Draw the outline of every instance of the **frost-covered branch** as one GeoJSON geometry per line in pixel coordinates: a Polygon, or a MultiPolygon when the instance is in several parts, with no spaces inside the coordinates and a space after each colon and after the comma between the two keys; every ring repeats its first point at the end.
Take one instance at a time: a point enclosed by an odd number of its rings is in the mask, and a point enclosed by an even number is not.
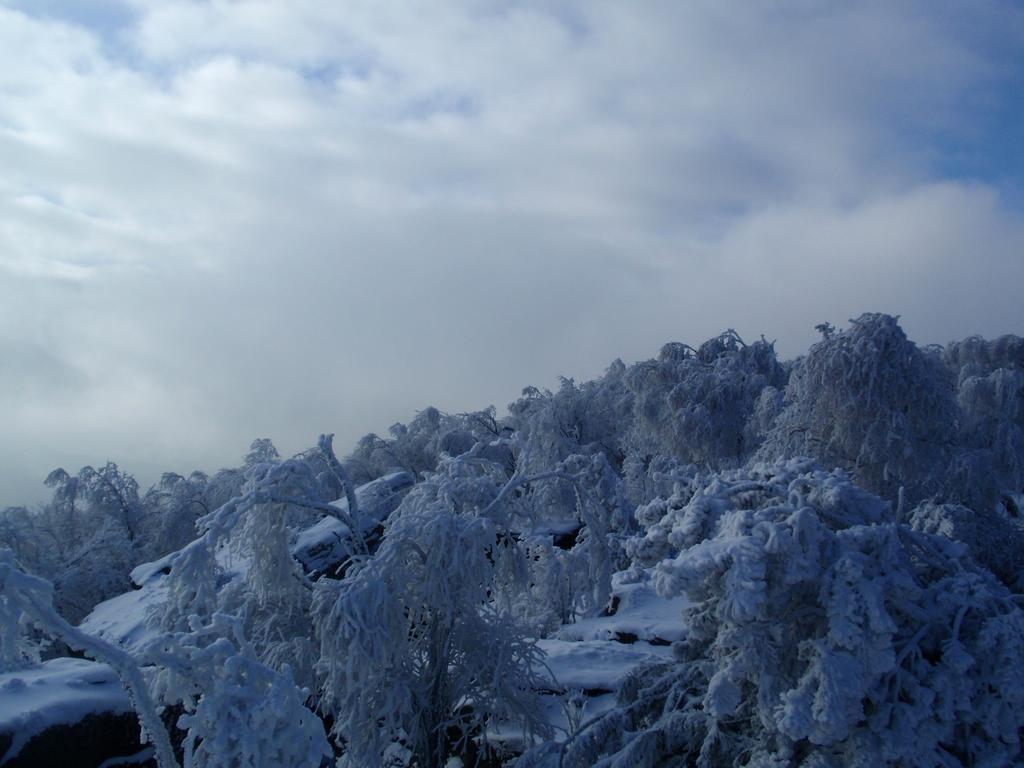
{"type": "Polygon", "coordinates": [[[324,434],[319,437],[318,446],[332,472],[341,484],[344,490],[348,504],[348,511],[352,518],[358,522],[361,518],[361,512],[354,486],[345,468],[337,459],[333,450],[333,434],[324,434]]]}

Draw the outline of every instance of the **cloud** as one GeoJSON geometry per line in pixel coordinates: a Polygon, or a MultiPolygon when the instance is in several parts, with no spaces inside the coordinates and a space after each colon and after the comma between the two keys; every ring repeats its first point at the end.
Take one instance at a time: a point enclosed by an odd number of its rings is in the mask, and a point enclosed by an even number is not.
{"type": "Polygon", "coordinates": [[[857,4],[791,2],[755,9],[720,3],[499,3],[326,4],[313,2],[135,0],[77,5],[0,3],[0,351],[5,353],[0,395],[6,429],[0,440],[0,504],[37,498],[48,469],[113,459],[150,481],[158,470],[235,464],[251,437],[268,435],[287,453],[309,446],[319,431],[336,431],[340,447],[432,403],[452,411],[509,402],[525,384],[551,385],[557,374],[592,377],[614,358],[645,358],[669,338],[697,342],[727,327],[778,338],[783,352],[796,355],[811,340],[813,324],[876,309],[904,314],[906,327],[923,342],[1021,330],[1009,291],[1021,278],[1022,215],[1008,200],[1019,179],[949,176],[953,152],[980,151],[990,135],[977,129],[1014,97],[1012,55],[1024,41],[1021,11],[1010,4],[857,4]]]}

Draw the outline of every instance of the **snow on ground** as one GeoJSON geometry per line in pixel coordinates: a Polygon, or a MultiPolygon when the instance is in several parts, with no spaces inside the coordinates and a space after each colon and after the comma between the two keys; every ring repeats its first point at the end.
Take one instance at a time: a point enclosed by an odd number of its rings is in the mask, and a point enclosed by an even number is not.
{"type": "Polygon", "coordinates": [[[147,582],[156,577],[169,574],[171,562],[178,552],[173,552],[155,561],[140,564],[130,571],[129,575],[131,580],[136,586],[141,587],[145,586],[147,582]]]}
{"type": "Polygon", "coordinates": [[[48,728],[56,725],[76,723],[90,714],[111,713],[119,714],[132,711],[130,701],[114,671],[107,665],[83,659],[57,658],[33,668],[0,674],[0,732],[12,734],[13,741],[6,753],[0,757],[0,764],[11,759],[34,737],[48,728]]]}
{"type": "MultiPolygon", "coordinates": [[[[553,639],[538,640],[538,645],[546,653],[544,677],[554,676],[551,689],[543,692],[541,698],[542,716],[554,730],[556,742],[568,737],[571,728],[570,715],[573,701],[578,708],[575,715],[576,723],[582,722],[612,709],[615,705],[615,695],[619,686],[628,673],[637,666],[665,661],[672,658],[671,646],[654,645],[641,641],[630,644],[606,640],[591,639],[574,641],[553,639]]],[[[520,751],[534,743],[527,744],[522,731],[507,724],[497,724],[487,729],[487,738],[491,743],[503,745],[512,751],[520,751]]]]}
{"type": "Polygon", "coordinates": [[[538,645],[547,655],[545,662],[555,678],[557,690],[566,691],[582,690],[596,696],[596,692],[615,692],[629,671],[636,666],[664,661],[672,658],[671,646],[654,646],[641,642],[627,644],[604,640],[592,640],[577,642],[554,639],[539,640],[538,645]]]}
{"type": "MultiPolygon", "coordinates": [[[[562,627],[549,638],[537,642],[546,655],[544,677],[554,676],[550,689],[542,692],[543,717],[552,726],[559,741],[566,739],[571,729],[570,714],[574,701],[577,708],[573,718],[578,724],[615,707],[615,694],[627,674],[637,666],[666,661],[673,659],[671,642],[684,638],[683,610],[688,603],[685,597],[666,599],[656,594],[650,583],[651,572],[647,569],[639,572],[618,572],[612,577],[614,614],[581,620],[562,627]]],[[[504,723],[488,728],[487,739],[517,751],[526,746],[523,732],[504,723]]]]}
{"type": "Polygon", "coordinates": [[[166,600],[166,576],[158,574],[139,589],[116,596],[97,605],[89,615],[78,625],[85,632],[119,646],[129,651],[136,651],[156,635],[148,625],[147,616],[150,609],[166,600]]]}
{"type": "Polygon", "coordinates": [[[613,603],[616,607],[613,615],[584,619],[572,624],[564,626],[553,635],[558,639],[574,641],[595,640],[641,640],[664,645],[683,638],[685,631],[682,620],[683,611],[689,602],[685,596],[667,599],[657,595],[650,583],[650,571],[643,571],[639,581],[632,581],[637,576],[629,576],[627,571],[614,574],[612,585],[613,603]]]}

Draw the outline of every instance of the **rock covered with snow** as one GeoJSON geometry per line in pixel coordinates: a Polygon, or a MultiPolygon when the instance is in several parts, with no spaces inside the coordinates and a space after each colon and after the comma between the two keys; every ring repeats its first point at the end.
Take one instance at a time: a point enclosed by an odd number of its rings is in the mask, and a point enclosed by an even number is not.
{"type": "Polygon", "coordinates": [[[108,758],[138,754],[143,748],[138,743],[139,727],[128,696],[113,669],[104,664],[77,658],[56,658],[35,667],[0,674],[0,766],[41,766],[48,760],[58,759],[52,764],[65,766],[96,765],[108,758]],[[59,743],[40,744],[53,729],[61,728],[59,743]],[[126,727],[129,736],[134,735],[134,742],[125,740],[126,727]]]}
{"type": "MultiPolygon", "coordinates": [[[[329,516],[296,535],[291,552],[310,574],[324,573],[343,562],[352,553],[351,538],[346,525],[338,518],[329,516]]],[[[406,472],[395,472],[358,487],[355,492],[361,515],[362,535],[367,538],[396,509],[404,495],[415,484],[412,476],[406,472]]],[[[348,512],[348,500],[344,498],[335,501],[333,505],[348,512]]]]}

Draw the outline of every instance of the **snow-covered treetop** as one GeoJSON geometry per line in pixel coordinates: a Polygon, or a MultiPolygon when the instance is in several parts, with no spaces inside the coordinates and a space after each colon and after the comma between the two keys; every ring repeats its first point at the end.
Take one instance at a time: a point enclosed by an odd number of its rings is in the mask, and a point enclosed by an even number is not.
{"type": "Polygon", "coordinates": [[[815,344],[806,356],[795,364],[786,392],[786,405],[774,426],[760,455],[775,458],[800,455],[814,456],[827,466],[841,466],[848,470],[859,483],[892,499],[902,486],[916,498],[941,490],[941,475],[954,449],[959,414],[952,381],[938,356],[915,345],[906,336],[894,316],[868,313],[852,321],[850,327],[815,344]]]}

